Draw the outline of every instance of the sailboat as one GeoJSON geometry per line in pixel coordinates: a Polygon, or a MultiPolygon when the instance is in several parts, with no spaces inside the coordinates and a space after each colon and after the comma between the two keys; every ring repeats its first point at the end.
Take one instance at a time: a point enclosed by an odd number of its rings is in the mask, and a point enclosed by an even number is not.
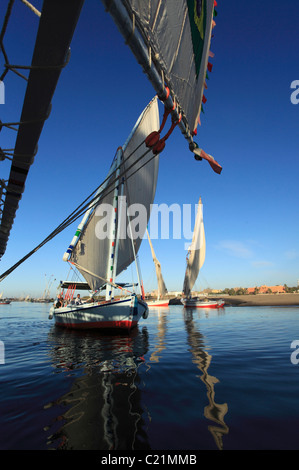
{"type": "Polygon", "coordinates": [[[85,279],[86,283],[68,286],[67,293],[61,299],[62,292],[50,312],[50,318],[55,317],[55,325],[74,328],[108,328],[129,330],[137,325],[139,319],[148,317],[148,308],[144,298],[144,290],[137,255],[149,218],[151,205],[154,199],[158,173],[159,157],[146,147],[145,140],[148,134],[159,128],[159,117],[157,97],[154,97],[140,116],[124,146],[118,148],[107,178],[97,191],[95,201],[91,202],[63,258],[78,270],[85,279]],[[126,206],[126,201],[132,206],[138,203],[145,209],[144,231],[139,233],[137,239],[133,233],[132,220],[126,206]],[[127,284],[117,284],[115,278],[135,261],[139,290],[139,295],[127,288],[127,284]],[[91,295],[86,303],[78,303],[74,298],[75,292],[81,288],[91,290],[91,295]],[[101,302],[93,298],[104,288],[106,298],[101,302]],[[117,291],[124,295],[116,297],[117,291]]]}
{"type": "MultiPolygon", "coordinates": [[[[163,120],[160,127],[150,132],[146,138],[146,146],[156,155],[163,151],[167,140],[176,128],[180,130],[196,161],[207,161],[215,173],[220,174],[223,168],[213,157],[198,146],[194,139],[201,124],[200,115],[207,100],[206,96],[207,82],[213,66],[212,61],[214,55],[210,48],[213,28],[217,25],[215,21],[217,0],[145,0],[141,1],[131,0],[102,0],[105,10],[109,13],[131,51],[147,77],[164,108],[163,120]],[[168,130],[162,138],[162,132],[169,118],[172,119],[168,130]]],[[[29,95],[26,117],[21,122],[36,122],[38,126],[43,123],[39,116],[46,116],[46,112],[36,112],[32,119],[31,106],[37,90],[46,90],[42,108],[47,110],[63,63],[79,16],[83,0],[74,1],[60,13],[68,16],[63,22],[66,32],[62,41],[46,43],[51,49],[57,60],[54,64],[45,62],[44,55],[39,53],[45,49],[40,47],[51,34],[57,25],[53,23],[53,12],[56,7],[56,1],[44,0],[39,33],[34,54],[34,66],[30,73],[28,84],[32,84],[29,95]],[[39,70],[48,66],[57,70],[51,81],[47,75],[44,81],[39,70]],[[50,84],[45,88],[45,80],[50,84]]],[[[13,159],[12,189],[6,193],[7,202],[15,207],[19,199],[14,196],[23,191],[25,174],[22,161],[17,176],[15,169],[19,163],[13,159]]],[[[70,221],[69,217],[38,245],[10,268],[0,275],[0,282],[4,279],[45,244],[68,226],[70,221]]],[[[31,125],[19,128],[23,136],[24,129],[28,127],[31,133],[24,135],[25,151],[16,152],[16,157],[20,154],[28,156],[28,162],[30,166],[36,145],[35,135],[40,135],[40,127],[31,130],[31,125]],[[27,136],[30,142],[30,151],[26,148],[27,136]]],[[[6,214],[4,231],[7,235],[2,237],[4,250],[9,231],[11,217],[6,214]]],[[[4,253],[0,246],[0,256],[4,253]]],[[[75,215],[71,213],[70,220],[75,215]]],[[[4,225],[4,215],[2,219],[4,225]]]]}
{"type": "MultiPolygon", "coordinates": [[[[97,235],[98,224],[103,225],[102,221],[97,219],[99,209],[105,204],[112,205],[116,213],[122,209],[116,201],[126,194],[129,204],[138,203],[149,209],[154,199],[158,169],[158,156],[163,150],[169,137],[177,126],[189,144],[189,148],[197,161],[206,160],[214,171],[220,175],[222,168],[211,155],[200,149],[193,139],[196,134],[205,97],[207,71],[211,72],[212,66],[208,58],[213,57],[210,46],[214,22],[216,0],[178,0],[174,2],[170,0],[155,0],[140,2],[133,0],[102,0],[106,10],[110,14],[129,47],[151,83],[157,95],[146,109],[128,142],[123,148],[118,149],[107,178],[99,190],[96,208],[94,202],[85,215],[63,259],[69,262],[79,270],[94,295],[105,285],[107,298],[101,303],[92,301],[85,304],[76,305],[73,296],[75,289],[68,290],[67,305],[58,307],[58,303],[51,309],[50,316],[55,317],[55,324],[70,327],[106,328],[113,327],[129,329],[136,325],[139,319],[148,315],[148,308],[144,298],[137,254],[143,234],[131,244],[128,236],[123,239],[121,226],[112,216],[109,222],[110,237],[103,239],[97,235]],[[115,277],[127,268],[134,260],[136,265],[140,292],[140,298],[133,291],[129,294],[125,288],[116,283],[115,277]],[[128,174],[127,159],[134,153],[135,164],[142,159],[132,173],[128,174]],[[157,105],[157,97],[164,105],[163,119],[160,127],[157,105]],[[172,118],[170,128],[162,138],[161,134],[169,116],[172,118]],[[128,295],[116,299],[113,292],[120,289],[128,295]],[[114,189],[114,194],[108,189],[112,184],[114,189]]],[[[149,210],[147,210],[147,219],[144,229],[144,233],[149,217],[149,210]]],[[[127,227],[132,231],[130,220],[127,227]]]]}
{"type": "Polygon", "coordinates": [[[155,254],[151,240],[147,229],[147,235],[151,250],[153,261],[155,265],[156,273],[158,284],[158,292],[157,299],[155,300],[147,301],[148,308],[149,307],[164,307],[169,305],[169,299],[162,298],[165,296],[165,295],[167,291],[161,270],[161,266],[155,254]]]}
{"type": "Polygon", "coordinates": [[[205,298],[205,296],[197,297],[192,297],[191,292],[198,276],[199,272],[205,261],[206,249],[206,244],[203,217],[203,207],[201,197],[199,200],[193,235],[191,246],[189,248],[187,258],[187,263],[183,287],[183,297],[181,301],[185,307],[208,308],[220,308],[224,306],[224,300],[215,301],[205,298]]]}
{"type": "Polygon", "coordinates": [[[0,305],[8,304],[12,303],[10,301],[4,298],[3,300],[2,296],[3,298],[3,291],[0,295],[0,305]]]}

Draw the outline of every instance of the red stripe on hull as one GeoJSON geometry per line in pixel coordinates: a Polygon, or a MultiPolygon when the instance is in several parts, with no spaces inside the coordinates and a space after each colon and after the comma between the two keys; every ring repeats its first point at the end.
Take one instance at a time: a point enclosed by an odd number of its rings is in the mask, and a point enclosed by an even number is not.
{"type": "Polygon", "coordinates": [[[224,306],[224,302],[223,304],[206,305],[184,305],[185,307],[190,308],[206,308],[204,309],[210,308],[214,309],[221,308],[224,306]]]}
{"type": "Polygon", "coordinates": [[[160,303],[154,304],[148,303],[148,305],[149,307],[160,306],[158,307],[163,306],[169,306],[169,303],[160,303]]]}
{"type": "Polygon", "coordinates": [[[69,323],[60,322],[56,321],[55,325],[57,326],[69,328],[82,329],[124,329],[128,330],[136,326],[137,325],[137,321],[114,321],[92,322],[87,322],[69,323]]]}
{"type": "Polygon", "coordinates": [[[194,306],[197,308],[214,308],[212,309],[221,308],[225,305],[223,304],[219,305],[214,305],[198,306],[194,306]]]}

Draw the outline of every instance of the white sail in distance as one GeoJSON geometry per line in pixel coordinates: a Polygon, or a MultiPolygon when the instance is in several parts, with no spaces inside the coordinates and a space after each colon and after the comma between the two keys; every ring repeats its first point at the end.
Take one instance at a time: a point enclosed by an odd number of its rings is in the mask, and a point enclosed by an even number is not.
{"type": "Polygon", "coordinates": [[[164,296],[167,292],[166,286],[163,278],[161,269],[161,265],[157,258],[156,257],[151,240],[147,229],[147,235],[149,242],[151,250],[153,261],[155,265],[156,273],[158,284],[158,299],[159,299],[164,296]]]}
{"type": "MultiPolygon", "coordinates": [[[[158,173],[159,161],[158,154],[154,159],[151,151],[144,155],[148,150],[144,142],[149,133],[158,129],[160,125],[157,98],[155,97],[145,109],[139,118],[129,138],[123,147],[122,159],[120,169],[120,178],[114,183],[117,173],[117,168],[112,172],[107,186],[99,195],[100,199],[98,204],[91,214],[76,241],[71,244],[71,254],[69,260],[75,264],[93,291],[97,290],[109,280],[109,272],[111,244],[117,242],[106,235],[99,233],[99,226],[105,226],[105,216],[104,205],[112,206],[115,198],[114,187],[123,183],[122,195],[129,207],[137,203],[142,205],[146,211],[147,218],[143,231],[139,231],[138,238],[134,239],[134,250],[132,246],[132,240],[128,234],[128,220],[123,220],[125,234],[118,241],[116,276],[124,270],[133,262],[141,243],[150,215],[150,209],[155,196],[158,173]],[[112,186],[108,186],[110,182],[114,182],[112,186]]],[[[108,226],[111,221],[106,217],[108,226]]]]}
{"type": "Polygon", "coordinates": [[[183,293],[186,297],[190,296],[193,287],[195,283],[198,276],[200,270],[203,265],[205,260],[206,250],[206,246],[204,226],[203,219],[203,207],[202,203],[201,198],[199,200],[197,214],[193,234],[192,242],[189,248],[188,253],[187,264],[183,288],[183,293]]]}

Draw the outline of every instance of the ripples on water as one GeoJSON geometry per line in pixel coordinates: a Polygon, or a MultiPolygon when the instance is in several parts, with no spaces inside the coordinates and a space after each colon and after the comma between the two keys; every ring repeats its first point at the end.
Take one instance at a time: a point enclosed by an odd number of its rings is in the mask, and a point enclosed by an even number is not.
{"type": "Polygon", "coordinates": [[[177,306],[167,308],[151,309],[149,317],[129,334],[114,335],[58,329],[48,318],[49,305],[24,303],[0,306],[0,340],[5,344],[5,364],[0,364],[1,395],[0,402],[0,449],[95,449],[108,450],[151,449],[160,450],[243,449],[299,449],[297,434],[299,422],[299,366],[290,362],[292,340],[299,339],[298,322],[299,307],[274,308],[268,307],[231,307],[215,311],[197,311],[177,306]]]}

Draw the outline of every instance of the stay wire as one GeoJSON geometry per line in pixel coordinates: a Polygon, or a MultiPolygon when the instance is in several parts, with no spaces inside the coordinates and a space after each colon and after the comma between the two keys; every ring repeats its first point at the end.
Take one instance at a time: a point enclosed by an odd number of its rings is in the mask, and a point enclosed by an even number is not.
{"type": "MultiPolygon", "coordinates": [[[[83,205],[111,176],[106,178],[76,209],[38,245],[0,276],[0,282],[1,282],[18,267],[41,248],[76,220],[85,212],[87,208],[93,208],[101,201],[103,197],[111,193],[114,189],[113,186],[109,192],[105,191],[129,171],[134,166],[150,152],[153,148],[150,148],[145,152],[134,162],[117,177],[110,181],[103,194],[97,195],[89,202],[83,206],[83,205]]],[[[145,162],[142,166],[137,168],[134,172],[127,177],[127,179],[131,178],[136,172],[141,170],[144,166],[152,161],[158,154],[153,154],[151,158],[145,162]]],[[[129,159],[141,146],[144,142],[144,141],[119,165],[118,169],[126,163],[129,159]]]]}

